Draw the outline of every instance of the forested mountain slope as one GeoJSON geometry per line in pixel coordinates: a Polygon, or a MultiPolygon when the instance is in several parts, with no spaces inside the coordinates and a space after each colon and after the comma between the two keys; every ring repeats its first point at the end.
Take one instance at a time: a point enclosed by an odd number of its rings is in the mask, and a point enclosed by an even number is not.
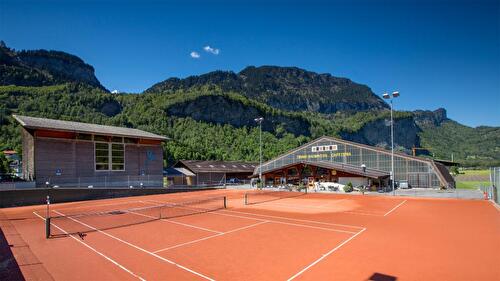
{"type": "MultiPolygon", "coordinates": [[[[17,114],[138,128],[171,137],[164,145],[167,165],[181,159],[222,160],[241,160],[254,161],[258,159],[258,127],[253,118],[263,116],[263,154],[265,159],[269,159],[320,136],[329,135],[387,148],[390,144],[389,112],[385,103],[373,94],[369,88],[346,79],[310,72],[296,68],[268,67],[251,67],[237,73],[219,71],[183,79],[172,78],[158,84],[141,94],[112,94],[106,91],[93,74],[93,68],[75,56],[51,51],[38,51],[37,58],[42,54],[64,60],[65,68],[53,68],[52,59],[32,62],[25,58],[30,51],[24,51],[0,57],[0,82],[10,85],[0,86],[0,149],[21,149],[21,143],[18,125],[10,115],[17,114]],[[77,76],[73,70],[81,68],[91,70],[92,76],[77,76]]],[[[434,111],[395,112],[395,139],[396,149],[410,153],[412,146],[428,148],[436,157],[448,159],[454,154],[455,160],[467,165],[500,165],[500,127],[485,127],[471,128],[447,119],[445,108],[434,111]]]]}

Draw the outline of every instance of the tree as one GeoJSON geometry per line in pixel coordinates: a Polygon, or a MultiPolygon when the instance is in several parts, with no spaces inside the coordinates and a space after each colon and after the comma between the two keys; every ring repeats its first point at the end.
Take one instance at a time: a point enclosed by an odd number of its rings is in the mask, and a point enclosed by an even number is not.
{"type": "Polygon", "coordinates": [[[0,174],[8,174],[11,172],[10,167],[10,163],[9,159],[7,159],[4,153],[0,153],[0,174]]]}

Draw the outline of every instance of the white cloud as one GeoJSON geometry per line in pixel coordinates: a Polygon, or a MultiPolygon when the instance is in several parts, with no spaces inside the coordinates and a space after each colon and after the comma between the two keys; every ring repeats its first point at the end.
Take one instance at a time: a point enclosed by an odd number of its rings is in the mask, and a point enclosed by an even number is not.
{"type": "Polygon", "coordinates": [[[203,48],[204,50],[205,51],[212,54],[217,55],[219,54],[220,50],[216,48],[213,48],[207,45],[208,46],[206,46],[203,48]]]}
{"type": "Polygon", "coordinates": [[[200,58],[200,54],[198,52],[192,51],[190,54],[191,58],[197,59],[200,58]]]}
{"type": "Polygon", "coordinates": [[[118,94],[119,92],[119,91],[115,89],[116,90],[111,91],[112,94],[118,94]]]}

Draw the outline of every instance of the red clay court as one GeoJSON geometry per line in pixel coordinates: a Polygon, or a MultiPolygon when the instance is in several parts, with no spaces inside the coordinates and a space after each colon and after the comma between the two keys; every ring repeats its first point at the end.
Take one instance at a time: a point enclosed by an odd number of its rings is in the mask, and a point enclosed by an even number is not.
{"type": "MultiPolygon", "coordinates": [[[[500,212],[490,201],[473,200],[404,198],[400,197],[323,194],[315,193],[245,205],[243,190],[213,190],[56,204],[51,205],[51,239],[45,237],[46,205],[0,209],[1,228],[6,241],[1,249],[3,258],[11,251],[16,260],[2,265],[5,279],[48,280],[328,280],[500,280],[500,212]],[[91,212],[93,215],[74,215],[91,212]]],[[[251,201],[255,196],[251,193],[247,199],[251,201]]]]}

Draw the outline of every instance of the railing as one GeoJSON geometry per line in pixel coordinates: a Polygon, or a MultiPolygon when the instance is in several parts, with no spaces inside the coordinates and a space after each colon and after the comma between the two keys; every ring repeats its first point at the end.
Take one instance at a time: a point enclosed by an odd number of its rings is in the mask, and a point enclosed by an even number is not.
{"type": "Polygon", "coordinates": [[[84,177],[64,177],[60,176],[46,177],[38,177],[36,180],[38,187],[65,188],[155,188],[164,187],[163,175],[144,175],[142,176],[106,176],[84,177]]]}
{"type": "Polygon", "coordinates": [[[500,167],[493,167],[491,168],[490,169],[490,178],[491,188],[490,192],[491,194],[490,199],[491,199],[496,203],[500,205],[500,167]]]}

